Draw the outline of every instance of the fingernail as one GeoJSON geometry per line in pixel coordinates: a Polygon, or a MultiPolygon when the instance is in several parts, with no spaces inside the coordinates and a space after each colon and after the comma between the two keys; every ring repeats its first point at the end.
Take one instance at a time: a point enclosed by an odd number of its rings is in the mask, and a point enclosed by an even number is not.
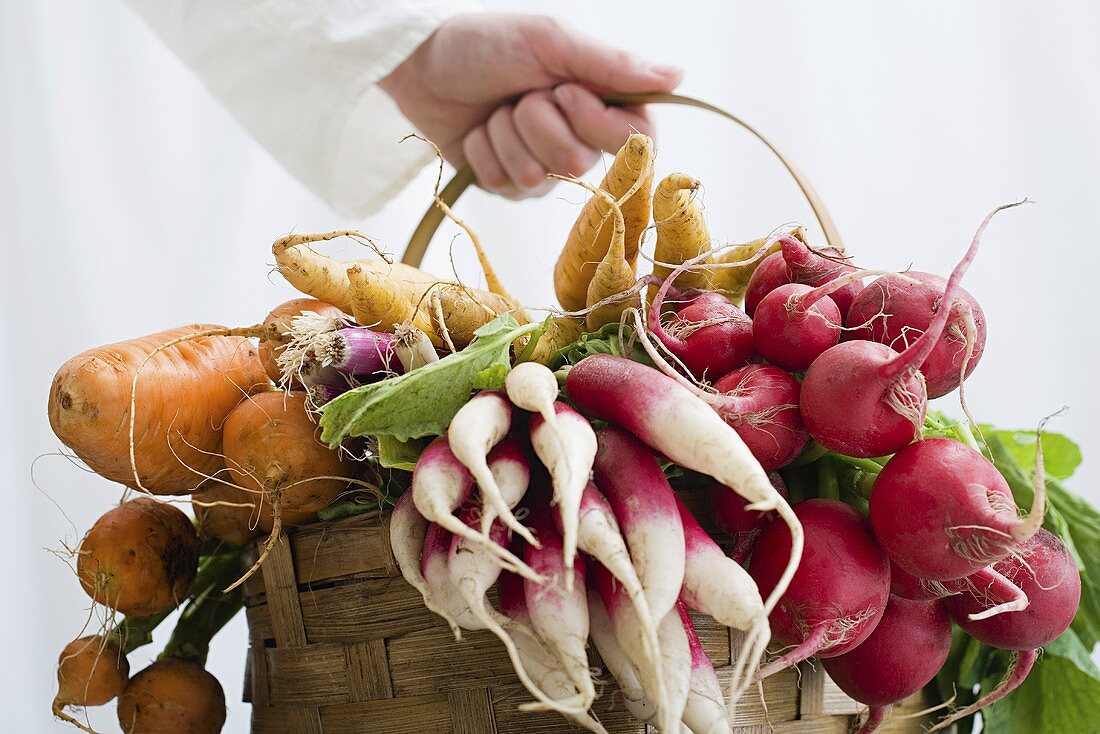
{"type": "Polygon", "coordinates": [[[572,108],[575,102],[574,92],[568,86],[558,86],[553,91],[554,96],[557,101],[562,107],[567,109],[572,108]]]}
{"type": "Polygon", "coordinates": [[[661,64],[656,65],[651,65],[650,70],[655,74],[661,76],[676,76],[682,74],[683,68],[675,65],[661,64]]]}

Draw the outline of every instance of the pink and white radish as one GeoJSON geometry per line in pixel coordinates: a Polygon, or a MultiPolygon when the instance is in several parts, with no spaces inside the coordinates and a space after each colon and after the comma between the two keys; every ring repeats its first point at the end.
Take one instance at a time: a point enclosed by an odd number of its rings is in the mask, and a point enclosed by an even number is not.
{"type": "Polygon", "coordinates": [[[549,508],[540,497],[533,497],[528,506],[530,511],[528,519],[541,542],[541,547],[525,546],[524,561],[546,580],[543,584],[524,579],[524,593],[533,628],[563,664],[566,672],[581,693],[583,708],[587,709],[595,698],[595,691],[589,670],[586,650],[589,631],[585,582],[586,564],[583,556],[575,559],[572,567],[565,566],[562,537],[554,527],[549,508]],[[573,583],[567,583],[567,577],[573,577],[573,583]]]}
{"type": "MultiPolygon", "coordinates": [[[[606,609],[598,592],[593,587],[595,583],[590,583],[587,595],[589,612],[591,640],[609,672],[616,682],[623,695],[626,708],[636,719],[647,724],[656,722],[657,710],[645,697],[645,691],[637,672],[632,663],[618,642],[606,609]]],[[[657,679],[663,682],[663,676],[657,679]]]]}
{"type": "MultiPolygon", "coordinates": [[[[848,338],[870,340],[887,345],[902,352],[928,328],[937,313],[943,308],[946,280],[940,276],[924,272],[907,272],[904,278],[894,275],[886,275],[871,282],[854,300],[847,316],[848,338]]],[[[950,307],[951,316],[942,334],[919,369],[924,375],[929,398],[936,398],[951,392],[975,369],[984,351],[987,328],[984,313],[975,298],[962,287],[958,287],[950,307]],[[972,319],[972,326],[967,324],[967,319],[972,319]]]]}
{"type": "Polygon", "coordinates": [[[651,451],[638,440],[623,430],[606,426],[597,433],[598,447],[593,466],[595,483],[606,498],[623,531],[623,535],[653,618],[659,620],[672,613],[683,583],[686,557],[684,531],[673,491],[651,451]]]}
{"type": "MultiPolygon", "coordinates": [[[[611,505],[593,483],[589,481],[582,496],[578,525],[578,548],[604,566],[618,582],[633,604],[649,650],[647,662],[659,680],[662,675],[658,653],[657,627],[641,582],[611,505]]],[[[554,513],[555,524],[560,532],[562,523],[560,513],[554,513]]]]}
{"type": "MultiPolygon", "coordinates": [[[[925,332],[900,354],[880,343],[865,341],[843,342],[825,351],[810,366],[803,381],[800,405],[803,418],[811,436],[826,448],[849,456],[867,458],[894,453],[920,436],[927,407],[927,394],[924,377],[918,370],[934,349],[948,321],[952,309],[946,308],[939,311],[929,323],[925,332]]],[[[1017,203],[996,208],[981,223],[965,255],[952,272],[945,289],[944,300],[951,303],[961,279],[976,255],[981,238],[993,215],[1017,203]]]]}
{"type": "Polygon", "coordinates": [[[946,661],[951,645],[951,622],[941,603],[936,601],[913,601],[891,595],[879,623],[862,643],[847,653],[824,660],[823,664],[831,679],[852,698],[871,707],[867,719],[856,734],[872,734],[883,720],[890,706],[916,693],[933,679],[946,661]]]}
{"type": "MultiPolygon", "coordinates": [[[[745,310],[754,319],[756,309],[765,296],[773,290],[787,283],[797,283],[812,286],[817,286],[854,271],[854,267],[845,262],[848,258],[844,253],[831,246],[814,252],[798,239],[788,234],[782,234],[776,239],[781,245],[781,252],[771,254],[762,261],[751,277],[746,289],[745,310]]],[[[842,316],[846,314],[853,300],[863,288],[862,283],[857,280],[848,283],[831,295],[831,299],[837,304],[842,316]]]]}
{"type": "Polygon", "coordinates": [[[553,424],[556,419],[555,404],[559,394],[557,379],[552,371],[543,365],[535,362],[526,362],[515,365],[505,376],[505,391],[512,404],[523,410],[541,415],[546,422],[553,424]]]}
{"type": "MultiPolygon", "coordinates": [[[[512,436],[505,436],[489,453],[486,460],[504,503],[510,509],[514,509],[524,497],[530,484],[531,474],[530,461],[527,451],[522,442],[512,436]]],[[[482,515],[480,527],[482,533],[486,533],[489,526],[498,518],[494,507],[483,503],[481,511],[482,515]]]]}
{"type": "Polygon", "coordinates": [[[406,581],[422,595],[424,604],[429,610],[443,618],[449,625],[457,640],[461,640],[461,633],[457,620],[441,605],[435,601],[421,571],[421,560],[424,543],[429,524],[418,511],[413,503],[411,491],[405,491],[397,501],[390,517],[389,534],[392,552],[398,567],[406,581]]]}
{"type": "Polygon", "coordinates": [[[809,435],[803,423],[799,407],[801,384],[793,375],[774,365],[751,364],[726,374],[713,385],[718,395],[711,399],[714,409],[738,434],[765,471],[773,471],[786,465],[798,457],[809,440],[809,435]]]}
{"type": "MultiPolygon", "coordinates": [[[[700,525],[684,504],[676,497],[676,502],[683,528],[686,550],[686,562],[680,599],[690,608],[708,615],[720,624],[746,633],[742,648],[733,661],[733,673],[730,689],[730,704],[735,703],[751,683],[751,672],[755,669],[766,649],[771,637],[768,620],[758,588],[749,573],[735,561],[727,556],[700,525]]],[[[689,640],[694,630],[688,630],[689,640]]]]}
{"type": "MultiPolygon", "coordinates": [[[[469,470],[479,487],[484,505],[491,507],[509,529],[518,534],[529,543],[537,545],[538,541],[531,534],[514,516],[501,494],[501,490],[487,462],[487,455],[507,434],[511,427],[513,407],[501,392],[485,390],[477,394],[462,406],[451,420],[447,433],[449,446],[454,457],[469,470]]],[[[493,522],[491,518],[480,527],[482,533],[493,522]]]]}
{"type": "Polygon", "coordinates": [[[1006,556],[1020,543],[1032,536],[1042,524],[1045,504],[1045,483],[1037,480],[1031,511],[1026,517],[1020,517],[1009,486],[997,468],[978,452],[963,444],[949,439],[931,438],[906,447],[891,458],[875,480],[870,499],[870,519],[880,544],[896,565],[920,578],[941,581],[967,576],[1006,556]]]}
{"type": "Polygon", "coordinates": [[[512,633],[521,663],[542,695],[533,694],[537,701],[521,704],[518,708],[522,711],[554,710],[583,726],[587,730],[606,734],[606,730],[581,708],[582,697],[568,675],[563,665],[534,630],[528,610],[523,578],[508,571],[502,571],[497,586],[501,615],[511,621],[508,627],[512,633]]]}
{"type": "MultiPolygon", "coordinates": [[[[770,617],[772,636],[784,645],[795,645],[793,649],[761,668],[758,677],[763,678],[811,657],[827,658],[842,654],[856,647],[870,634],[881,617],[889,595],[889,560],[878,545],[867,521],[854,509],[836,500],[815,499],[794,504],[794,512],[802,524],[806,538],[805,553],[790,585],[770,617]]],[[[787,557],[791,543],[788,527],[774,522],[759,537],[748,569],[762,593],[770,591],[783,572],[782,559],[787,557]]]]}
{"type": "Polygon", "coordinates": [[[688,696],[682,718],[683,723],[695,734],[731,734],[732,731],[720,684],[712,662],[703,648],[692,620],[684,604],[678,602],[677,611],[688,641],[691,658],[691,670],[688,696]]]}
{"type": "Polygon", "coordinates": [[[622,588],[601,564],[591,563],[592,584],[599,595],[608,616],[616,640],[638,675],[646,700],[656,708],[658,727],[663,731],[678,731],[690,689],[691,654],[686,634],[675,608],[658,623],[658,645],[663,676],[655,677],[651,668],[646,664],[649,653],[635,609],[622,588]]]}
{"type": "MultiPolygon", "coordinates": [[[[532,447],[540,460],[550,473],[553,487],[553,502],[561,515],[564,561],[566,570],[573,569],[577,549],[578,515],[582,496],[591,476],[593,460],[596,452],[596,436],[589,422],[573,409],[561,402],[555,402],[554,407],[556,415],[552,425],[539,414],[532,417],[529,428],[532,447]]],[[[567,591],[572,591],[573,575],[567,572],[564,578],[567,591]]]]}
{"type": "Polygon", "coordinates": [[[450,532],[481,544],[492,552],[505,564],[527,578],[541,580],[539,576],[512,553],[466,525],[453,514],[471,495],[474,485],[474,479],[468,470],[452,453],[446,435],[434,440],[422,453],[414,469],[410,491],[416,508],[425,519],[439,525],[450,532]]]}
{"type": "MultiPolygon", "coordinates": [[[[669,376],[625,358],[599,354],[584,358],[568,372],[566,384],[570,397],[581,409],[626,430],[676,464],[709,476],[732,488],[749,502],[749,511],[775,511],[790,528],[792,539],[786,569],[764,604],[769,614],[791,580],[802,554],[803,534],[797,518],[786,501],[773,487],[767,475],[735,430],[693,392],[669,376]]],[[[606,495],[609,491],[597,479],[597,484],[606,495]]],[[[625,528],[629,545],[631,528],[625,528]]],[[[651,598],[651,611],[658,615],[651,598]]]]}
{"type": "Polygon", "coordinates": [[[1004,678],[992,691],[971,705],[952,714],[937,724],[932,730],[942,729],[1000,700],[1023,682],[1037,658],[1038,650],[1061,636],[1071,624],[1080,604],[1081,580],[1075,560],[1061,540],[1044,529],[1039,529],[1033,536],[1016,547],[1012,555],[996,563],[994,568],[1021,589],[1030,601],[1026,610],[1000,614],[982,619],[975,619],[992,601],[970,594],[955,595],[944,602],[952,618],[964,631],[983,643],[1015,652],[1004,678]]]}

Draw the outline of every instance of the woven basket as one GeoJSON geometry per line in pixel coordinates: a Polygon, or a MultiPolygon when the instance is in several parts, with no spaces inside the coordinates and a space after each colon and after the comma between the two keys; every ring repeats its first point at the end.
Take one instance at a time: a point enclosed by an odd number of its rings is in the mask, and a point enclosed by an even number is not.
{"type": "MultiPolygon", "coordinates": [[[[391,553],[386,522],[373,515],[291,529],[278,543],[258,574],[245,585],[250,642],[245,698],[253,704],[253,734],[341,734],[369,732],[396,734],[548,734],[574,730],[556,713],[519,713],[517,705],[531,698],[520,686],[499,641],[487,632],[467,632],[459,644],[442,621],[424,608],[419,594],[402,579],[391,553]]],[[[730,715],[737,734],[845,734],[861,706],[845,696],[820,670],[805,665],[799,672],[787,671],[766,680],[762,697],[749,692],[730,715]]],[[[719,626],[707,617],[693,615],[701,640],[724,683],[729,681],[731,652],[740,649],[739,634],[719,626]]],[[[593,711],[612,734],[645,734],[647,727],[631,719],[614,684],[601,675],[602,689],[593,711]]],[[[917,696],[899,705],[881,732],[918,734],[928,719],[902,717],[930,705],[926,697],[917,696]]],[[[685,500],[705,522],[706,514],[695,496],[683,494],[685,500]]],[[[593,649],[592,666],[603,667],[593,649]]]]}
{"type": "MultiPolygon", "coordinates": [[[[423,606],[420,595],[403,581],[391,553],[386,520],[362,515],[345,521],[287,529],[261,569],[245,586],[250,642],[244,699],[253,703],[252,734],[332,734],[385,732],[389,734],[548,734],[575,730],[558,713],[519,713],[517,706],[531,698],[519,684],[500,642],[488,632],[465,632],[463,642],[456,643],[447,625],[423,606]]],[[[737,734],[845,734],[863,707],[844,695],[817,666],[806,665],[768,678],[761,694],[747,694],[729,714],[737,734]]],[[[764,135],[731,113],[699,100],[672,94],[635,94],[605,98],[611,104],[673,103],[703,109],[737,124],[764,143],[796,181],[831,246],[844,249],[837,228],[809,181],[764,135]]],[[[731,652],[740,650],[741,637],[704,616],[692,615],[701,640],[725,685],[731,678],[731,652]]],[[[653,730],[631,719],[613,682],[601,675],[602,689],[592,711],[612,734],[643,734],[653,730]]],[[[882,733],[918,734],[930,718],[906,717],[929,706],[930,697],[920,694],[896,706],[882,733]]],[[[443,216],[439,208],[431,206],[418,225],[402,260],[418,267],[443,216]]],[[[475,178],[467,165],[440,191],[440,199],[451,206],[475,178]]],[[[695,495],[681,494],[711,535],[720,539],[695,495]]],[[[591,648],[592,666],[603,668],[597,654],[591,648]]]]}

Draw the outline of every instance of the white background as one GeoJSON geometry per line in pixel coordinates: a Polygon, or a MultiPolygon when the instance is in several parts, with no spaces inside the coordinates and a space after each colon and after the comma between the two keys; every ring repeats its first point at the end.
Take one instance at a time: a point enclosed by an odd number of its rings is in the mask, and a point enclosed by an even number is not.
{"type": "MultiPolygon", "coordinates": [[[[1025,428],[1065,404],[1072,409],[1051,427],[1072,434],[1090,454],[1097,448],[1097,330],[1094,308],[1100,244],[1100,47],[1096,43],[1100,6],[1090,3],[694,2],[633,4],[580,0],[553,4],[557,12],[612,42],[687,68],[684,90],[740,112],[770,134],[809,172],[861,264],[947,272],[988,209],[1027,194],[1040,204],[1003,214],[993,225],[967,282],[991,321],[988,350],[969,387],[971,403],[983,420],[1025,428]]],[[[0,723],[7,732],[59,731],[48,715],[56,653],[85,623],[87,600],[65,565],[46,551],[78,537],[118,496],[117,489],[53,456],[39,462],[31,478],[32,459],[59,449],[46,420],[46,396],[52,373],[67,357],[92,346],[188,322],[253,323],[291,292],[269,273],[269,244],[282,233],[359,226],[397,252],[429,200],[428,178],[421,178],[378,216],[360,223],[338,219],[242,132],[188,71],[118,0],[34,3],[6,0],[0,6],[0,217],[2,231],[0,480],[7,506],[0,577],[4,665],[0,666],[0,723]]],[[[719,239],[751,239],[792,218],[812,223],[792,184],[755,141],[698,111],[661,110],[659,175],[678,167],[703,179],[711,231],[719,239]]],[[[553,197],[520,205],[470,193],[458,207],[495,255],[497,267],[530,303],[550,302],[549,270],[582,196],[560,186],[553,197]]],[[[217,639],[209,666],[225,685],[231,708],[226,732],[248,731],[248,707],[239,703],[246,635],[240,618],[217,639]]],[[[1089,456],[1073,486],[1097,503],[1098,459],[1089,456]]],[[[100,731],[115,731],[112,705],[91,716],[100,731]]],[[[476,278],[463,240],[455,249],[464,278],[476,278]]],[[[429,269],[447,273],[445,246],[430,257],[429,269]]],[[[144,649],[131,661],[135,672],[149,659],[144,649]]]]}

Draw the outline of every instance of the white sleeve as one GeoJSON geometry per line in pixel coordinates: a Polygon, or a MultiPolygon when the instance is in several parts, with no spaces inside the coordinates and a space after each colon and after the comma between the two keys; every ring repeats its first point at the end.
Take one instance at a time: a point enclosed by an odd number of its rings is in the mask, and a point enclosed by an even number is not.
{"type": "Polygon", "coordinates": [[[398,144],[402,137],[416,130],[376,84],[411,54],[442,22],[457,13],[476,8],[472,2],[456,0],[128,0],[129,4],[195,72],[241,124],[282,165],[341,215],[361,218],[375,211],[394,195],[432,158],[423,145],[398,144]]]}

